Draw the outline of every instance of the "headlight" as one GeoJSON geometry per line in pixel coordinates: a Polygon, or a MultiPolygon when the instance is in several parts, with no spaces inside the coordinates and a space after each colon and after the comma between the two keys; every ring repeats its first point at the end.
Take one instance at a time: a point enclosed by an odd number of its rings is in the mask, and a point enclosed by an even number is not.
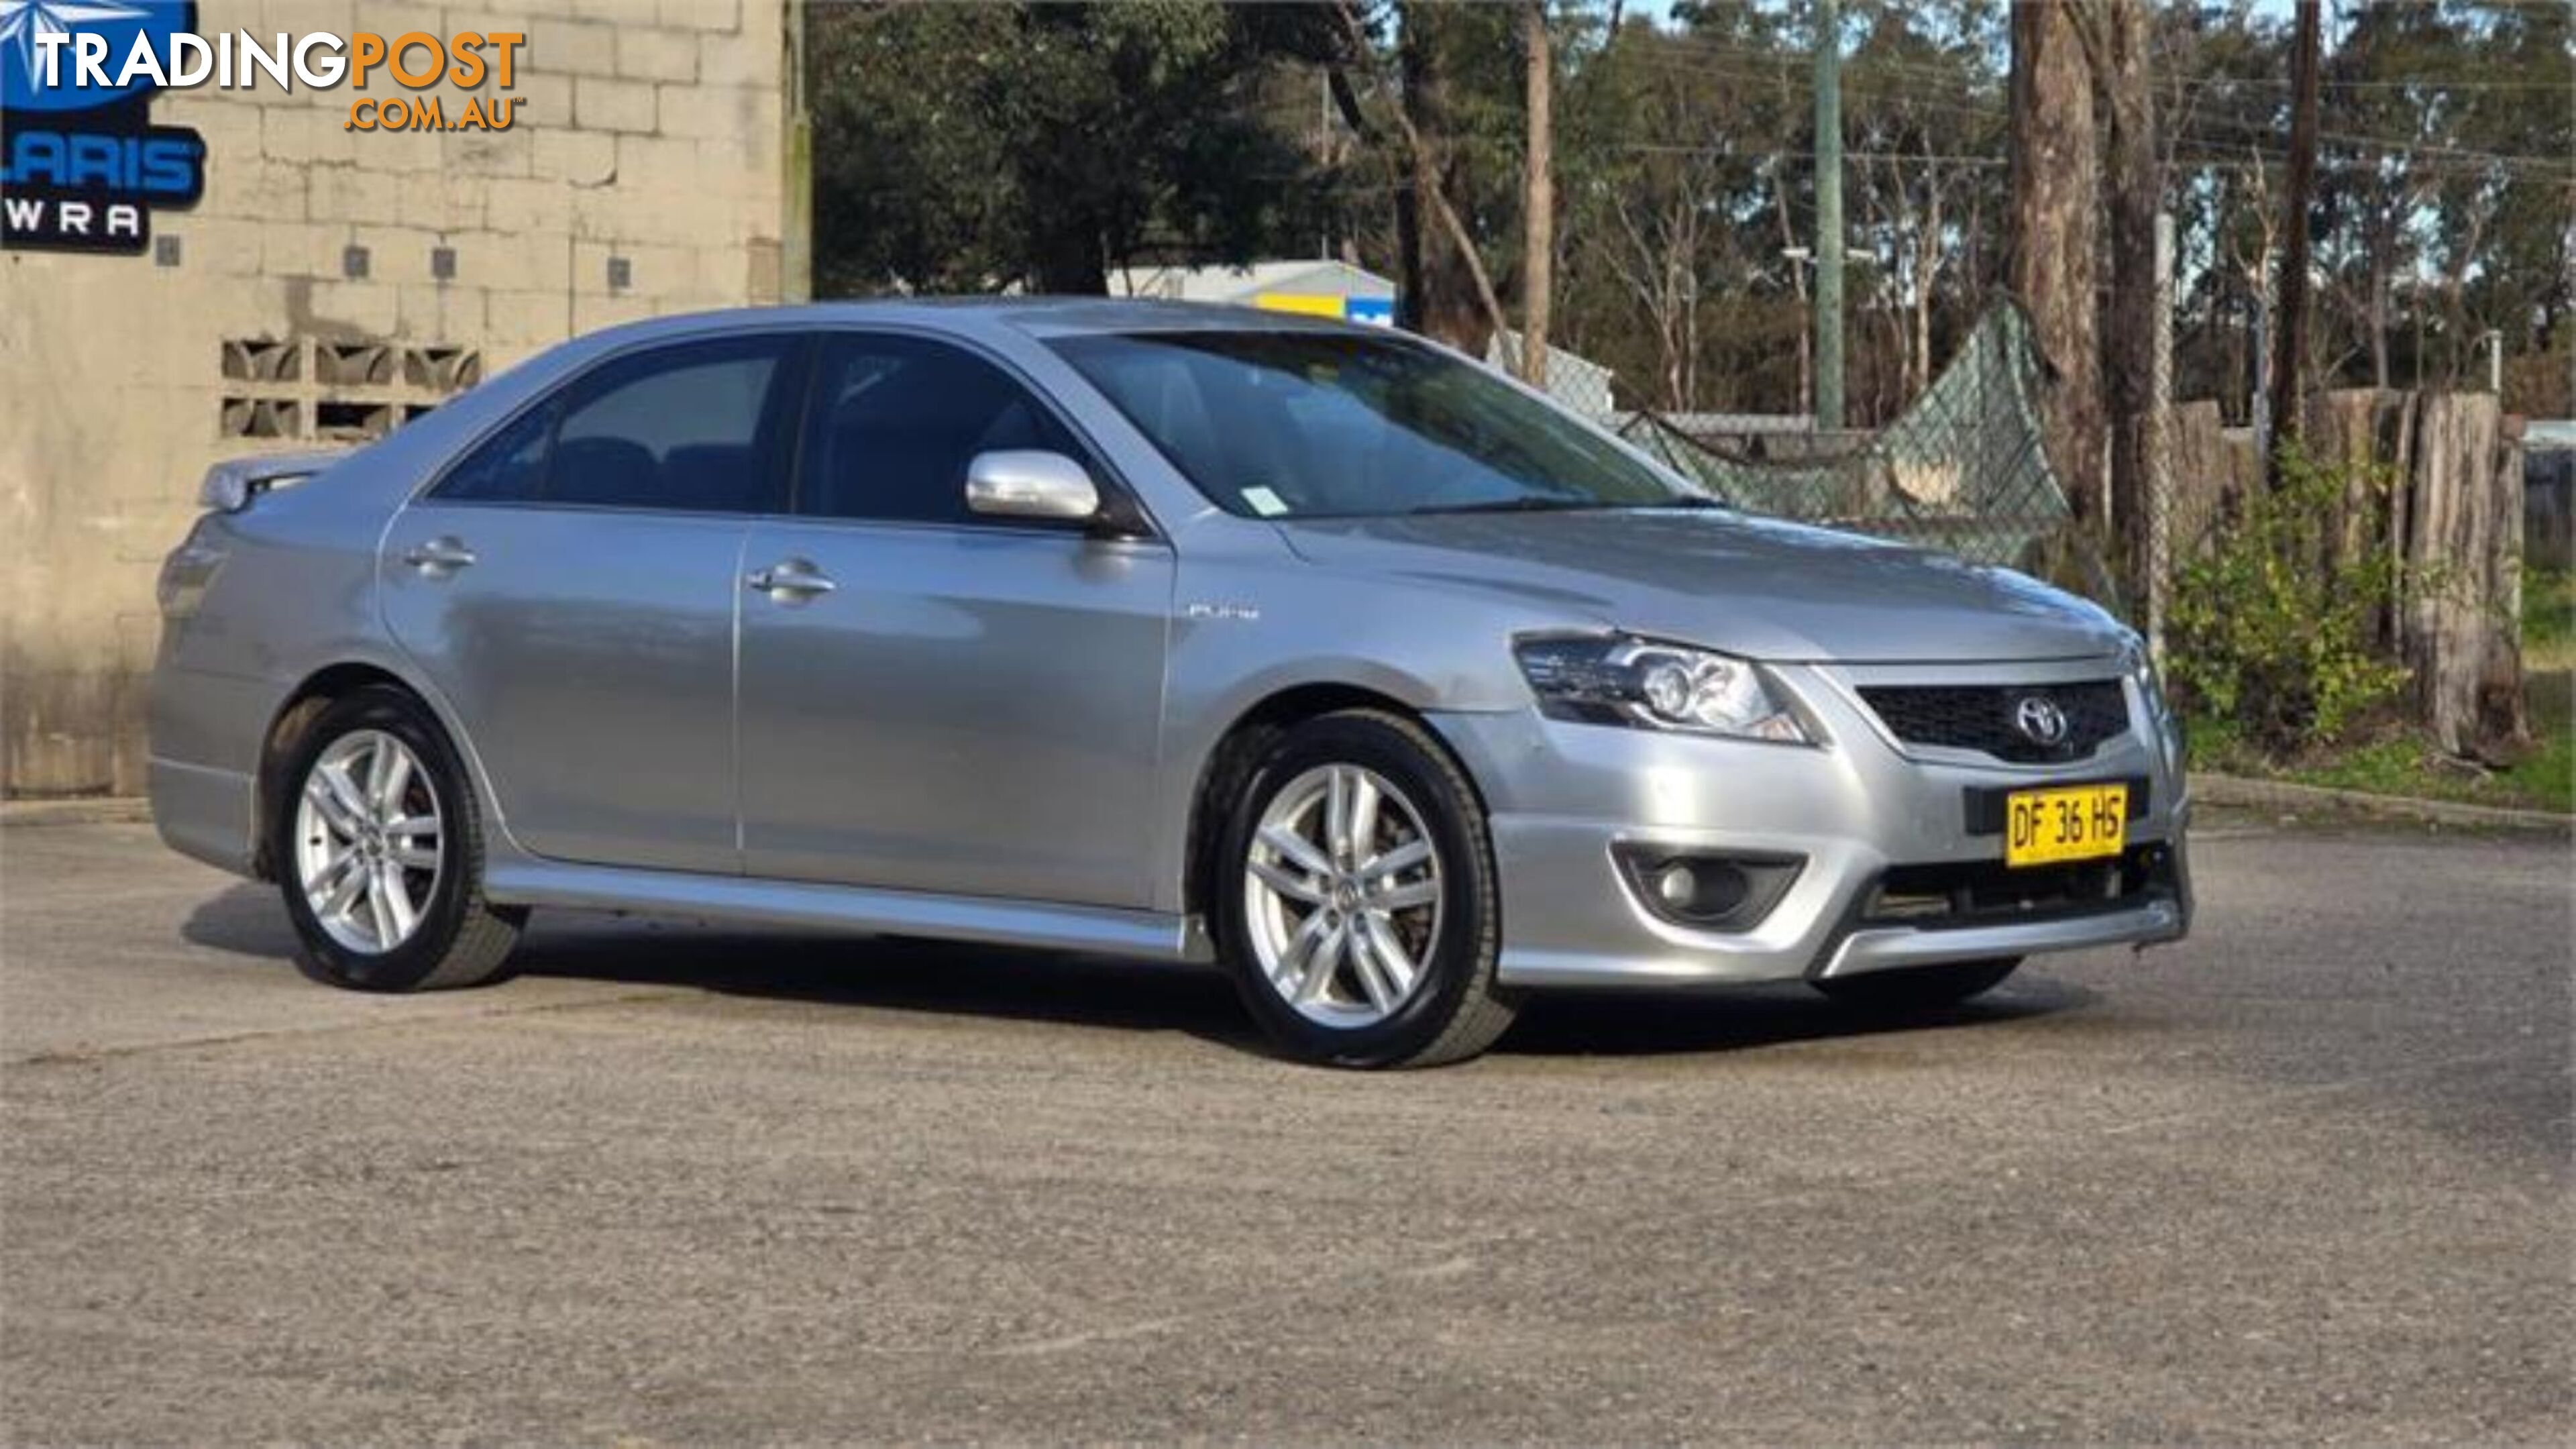
{"type": "Polygon", "coordinates": [[[2132,637],[2124,647],[2123,661],[2128,673],[2136,684],[2141,697],[2152,718],[2161,721],[2171,719],[2171,712],[2149,653],[2142,640],[2132,637]]]}
{"type": "Polygon", "coordinates": [[[1544,713],[1557,718],[1629,725],[1781,743],[1812,743],[1812,738],[1754,663],[1714,652],[1625,636],[1530,636],[1515,642],[1516,658],[1544,713]]]}

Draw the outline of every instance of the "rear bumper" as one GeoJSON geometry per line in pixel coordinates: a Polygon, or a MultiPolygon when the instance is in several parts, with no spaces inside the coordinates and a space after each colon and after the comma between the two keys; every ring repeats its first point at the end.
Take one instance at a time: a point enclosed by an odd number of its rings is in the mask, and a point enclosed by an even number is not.
{"type": "Polygon", "coordinates": [[[248,774],[153,757],[148,764],[148,786],[153,820],[161,840],[173,850],[245,878],[254,874],[252,843],[255,826],[254,781],[248,774]]]}
{"type": "MultiPolygon", "coordinates": [[[[2143,699],[2131,698],[2133,729],[2079,764],[2036,768],[1904,751],[1823,671],[1787,671],[1789,683],[1829,738],[1823,748],[1788,747],[1547,720],[1534,711],[1433,717],[1485,792],[1502,895],[1500,979],[1530,987],[1715,985],[1844,976],[1953,961],[2171,941],[2187,934],[2193,910],[2177,749],[2143,699]],[[2000,829],[1971,803],[2000,790],[2098,780],[2128,780],[2145,803],[2131,812],[2122,866],[2104,866],[2101,895],[2021,907],[1988,888],[1984,907],[1923,924],[1886,918],[1880,893],[1892,872],[1990,881],[2004,852],[2000,829]],[[1636,851],[1798,860],[1797,874],[1758,920],[1725,931],[1680,925],[1649,905],[1619,855],[1636,851]]],[[[2085,666],[2028,666],[2036,678],[2075,677],[2085,666]]]]}
{"type": "Polygon", "coordinates": [[[173,665],[164,659],[152,680],[149,718],[151,746],[147,777],[152,816],[162,840],[176,851],[238,875],[255,874],[257,821],[256,774],[261,744],[277,704],[280,690],[269,682],[173,665]]]}

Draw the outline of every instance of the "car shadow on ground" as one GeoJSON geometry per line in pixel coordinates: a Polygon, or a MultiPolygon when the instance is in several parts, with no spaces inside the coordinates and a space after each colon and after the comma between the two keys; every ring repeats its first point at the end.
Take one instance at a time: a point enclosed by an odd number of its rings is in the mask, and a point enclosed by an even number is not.
{"type": "MultiPolygon", "coordinates": [[[[1268,1049],[1225,978],[1214,971],[1118,959],[890,937],[837,936],[649,921],[573,912],[540,912],[513,960],[517,976],[686,988],[751,999],[1051,1023],[1094,1029],[1171,1032],[1254,1053],[1268,1049]]],[[[1945,1010],[1891,1017],[1836,1004],[1797,984],[1704,991],[1547,993],[1532,999],[1496,1054],[1555,1057],[1722,1053],[1806,1041],[2006,1023],[2065,1012],[2091,1003],[2094,992],[2046,976],[2019,976],[1991,996],[1945,1010]]],[[[203,903],[183,922],[181,936],[196,945],[293,969],[294,936],[272,888],[239,885],[203,903]]]]}

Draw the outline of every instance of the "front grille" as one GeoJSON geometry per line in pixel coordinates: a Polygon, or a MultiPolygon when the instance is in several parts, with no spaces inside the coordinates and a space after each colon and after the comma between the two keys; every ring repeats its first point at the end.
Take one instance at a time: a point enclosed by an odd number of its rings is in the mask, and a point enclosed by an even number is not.
{"type": "Polygon", "coordinates": [[[2117,679],[2060,684],[1987,686],[1872,686],[1859,689],[1860,696],[1898,738],[1907,744],[1977,751],[2013,763],[2061,763],[2085,758],[2129,729],[2125,693],[2117,679]],[[2067,731],[2053,746],[2028,736],[2016,723],[2025,700],[2046,699],[2062,713],[2067,731]]]}

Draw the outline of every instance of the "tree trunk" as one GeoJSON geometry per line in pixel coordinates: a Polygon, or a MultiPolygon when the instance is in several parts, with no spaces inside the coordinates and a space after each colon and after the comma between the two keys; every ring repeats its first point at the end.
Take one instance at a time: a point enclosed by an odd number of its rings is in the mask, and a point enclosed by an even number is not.
{"type": "Polygon", "coordinates": [[[2307,324],[2310,204],[2313,190],[2319,99],[2320,0],[2297,0],[2292,69],[2293,114],[2281,215],[2282,242],[2279,305],[2274,321],[2274,363],[2271,376],[2273,438],[2266,482],[2278,485],[2282,450],[2298,441],[2302,420],[2301,400],[2307,324]]]}
{"type": "MultiPolygon", "coordinates": [[[[1416,216],[1418,273],[1416,313],[1420,332],[1482,358],[1497,324],[1498,303],[1491,311],[1480,305],[1480,294],[1491,292],[1481,265],[1447,198],[1466,187],[1465,167],[1450,142],[1453,120],[1439,32],[1441,6],[1416,2],[1400,7],[1402,96],[1395,118],[1409,157],[1416,216]]],[[[1345,24],[1357,25],[1344,0],[1345,24]]]]}
{"type": "Polygon", "coordinates": [[[2391,248],[2383,232],[2374,236],[2370,261],[2369,293],[2367,315],[2374,388],[2385,390],[2391,386],[2389,343],[2390,259],[2391,248]]]}
{"type": "Polygon", "coordinates": [[[2156,451],[2154,379],[2157,329],[2156,222],[2160,196],[2160,173],[2149,53],[2150,29],[2145,0],[2100,0],[2074,16],[2107,117],[2107,213],[2110,225],[2111,282],[2104,311],[2103,363],[2110,424],[2109,522],[2114,534],[2113,564],[2122,591],[2132,602],[2145,599],[2151,564],[2148,507],[2156,451]]]}
{"type": "Polygon", "coordinates": [[[2090,78],[2065,0],[2032,0],[2011,10],[2010,145],[2012,190],[2012,287],[2031,315],[2036,342],[2053,375],[2043,390],[2045,448],[2081,530],[2100,537],[2105,513],[2103,470],[2105,427],[2101,386],[2095,263],[2099,209],[2090,78]]]}
{"type": "Polygon", "coordinates": [[[1034,284],[1037,292],[1047,295],[1105,295],[1107,291],[1107,264],[1105,242],[1101,229],[1085,216],[1069,213],[1049,217],[1042,206],[1032,220],[1036,257],[1034,284]]]}
{"type": "MultiPolygon", "coordinates": [[[[1406,245],[1403,209],[1399,209],[1402,293],[1399,298],[1398,322],[1481,358],[1503,321],[1501,307],[1470,235],[1447,196],[1453,188],[1463,189],[1462,168],[1449,145],[1450,115],[1435,16],[1440,6],[1415,3],[1399,7],[1401,96],[1391,112],[1413,203],[1410,245],[1406,245]]],[[[1351,61],[1375,69],[1378,58],[1353,0],[1334,0],[1351,61]]]]}
{"type": "Polygon", "coordinates": [[[2402,613],[2404,656],[2413,668],[2422,715],[2438,747],[2451,754],[2499,764],[2513,762],[2529,745],[2518,637],[2522,525],[2519,441],[2505,427],[2494,395],[2461,393],[2422,395],[2405,515],[2404,549],[2413,584],[2402,613]]]}
{"type": "Polygon", "coordinates": [[[1547,378],[1547,350],[1552,302],[1554,209],[1552,104],[1553,66],[1545,0],[1525,0],[1523,15],[1526,72],[1527,134],[1524,186],[1524,258],[1522,346],[1519,364],[1521,376],[1533,385],[1544,386],[1547,378]]]}
{"type": "MultiPolygon", "coordinates": [[[[1809,297],[1804,266],[1793,261],[1788,269],[1798,307],[1798,413],[1805,416],[1813,415],[1813,329],[1808,323],[1809,297]]],[[[1770,189],[1774,200],[1784,254],[1797,243],[1785,185],[1775,172],[1770,189]]]]}

